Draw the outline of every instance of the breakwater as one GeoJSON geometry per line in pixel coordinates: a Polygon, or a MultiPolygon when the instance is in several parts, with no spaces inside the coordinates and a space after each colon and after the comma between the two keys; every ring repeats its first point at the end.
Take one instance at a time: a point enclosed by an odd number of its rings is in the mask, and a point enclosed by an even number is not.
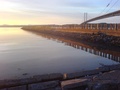
{"type": "Polygon", "coordinates": [[[115,49],[117,50],[120,49],[120,36],[117,36],[107,35],[103,33],[91,33],[93,34],[87,33],[73,32],[74,31],[70,32],[72,31],[57,30],[54,28],[55,29],[48,27],[31,26],[27,27],[23,27],[22,29],[29,31],[35,32],[38,33],[42,33],[44,34],[57,36],[67,38],[73,40],[82,42],[81,41],[83,42],[81,43],[90,44],[96,46],[96,45],[100,47],[106,49],[104,48],[115,49]]]}
{"type": "Polygon", "coordinates": [[[100,32],[108,34],[106,35],[120,36],[120,24],[118,23],[88,23],[84,24],[72,24],[58,25],[42,25],[30,26],[26,26],[28,29],[29,27],[29,29],[34,27],[34,29],[39,29],[50,30],[54,30],[68,32],[72,32],[87,33],[96,33],[100,32]]]}
{"type": "MultiPolygon", "coordinates": [[[[97,68],[97,69],[85,71],[80,72],[68,73],[63,74],[59,73],[48,74],[42,75],[36,75],[32,77],[28,78],[13,80],[1,80],[0,83],[0,90],[87,90],[103,90],[105,88],[109,88],[104,90],[110,90],[108,89],[112,87],[114,88],[118,88],[120,80],[119,76],[120,74],[120,64],[117,65],[110,65],[102,67],[97,68]],[[94,88],[98,88],[98,89],[96,89],[94,88]],[[99,88],[103,88],[101,89],[99,89],[99,88]],[[107,86],[110,85],[112,86],[107,86]],[[115,76],[116,74],[116,78],[115,76]],[[98,85],[99,84],[101,85],[98,85]],[[97,87],[98,86],[100,87],[97,87]]],[[[114,90],[118,90],[120,89],[116,89],[114,90]]]]}

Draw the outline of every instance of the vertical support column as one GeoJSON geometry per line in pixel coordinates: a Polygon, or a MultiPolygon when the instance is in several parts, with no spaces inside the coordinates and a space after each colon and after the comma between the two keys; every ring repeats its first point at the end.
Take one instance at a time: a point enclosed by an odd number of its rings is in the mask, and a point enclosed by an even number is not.
{"type": "Polygon", "coordinates": [[[97,24],[97,30],[99,30],[99,24],[97,24]]]}
{"type": "Polygon", "coordinates": [[[119,30],[119,24],[117,24],[117,30],[119,30]]]}
{"type": "Polygon", "coordinates": [[[91,25],[91,31],[92,29],[92,23],[91,25]]]}
{"type": "Polygon", "coordinates": [[[108,56],[108,59],[110,59],[110,53],[108,56]]]}
{"type": "Polygon", "coordinates": [[[107,24],[107,31],[109,27],[109,24],[107,24]]]}
{"type": "Polygon", "coordinates": [[[115,30],[117,30],[117,22],[115,25],[115,30]]]}
{"type": "Polygon", "coordinates": [[[90,23],[89,25],[89,30],[90,28],[90,23]]]}
{"type": "Polygon", "coordinates": [[[86,28],[88,31],[88,24],[86,24],[86,28]]]}
{"type": "Polygon", "coordinates": [[[112,25],[110,23],[110,30],[112,30],[112,25]]]}

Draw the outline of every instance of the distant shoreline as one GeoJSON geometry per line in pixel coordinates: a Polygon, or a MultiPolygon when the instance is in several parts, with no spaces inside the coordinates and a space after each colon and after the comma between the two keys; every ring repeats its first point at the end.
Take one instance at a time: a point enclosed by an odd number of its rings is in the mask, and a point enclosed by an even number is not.
{"type": "Polygon", "coordinates": [[[26,27],[31,26],[33,25],[0,25],[0,29],[2,27],[9,27],[7,28],[12,27],[25,27],[28,26],[26,27]]]}

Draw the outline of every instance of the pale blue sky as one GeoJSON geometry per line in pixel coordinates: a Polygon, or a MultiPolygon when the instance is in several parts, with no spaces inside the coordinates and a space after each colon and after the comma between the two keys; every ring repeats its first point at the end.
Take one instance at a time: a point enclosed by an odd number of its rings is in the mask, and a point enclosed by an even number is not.
{"type": "MultiPolygon", "coordinates": [[[[87,12],[88,14],[88,19],[92,18],[93,17],[99,16],[100,14],[104,9],[110,1],[112,1],[108,8],[106,8],[106,10],[101,14],[105,14],[109,9],[109,12],[115,11],[120,9],[119,6],[120,6],[120,2],[119,0],[112,9],[110,9],[117,0],[0,0],[0,14],[1,12],[0,19],[0,24],[65,24],[70,23],[70,24],[74,23],[79,24],[84,21],[83,20],[84,12],[87,12]]],[[[105,19],[98,22],[120,22],[119,17],[113,17],[115,18],[105,19]]]]}

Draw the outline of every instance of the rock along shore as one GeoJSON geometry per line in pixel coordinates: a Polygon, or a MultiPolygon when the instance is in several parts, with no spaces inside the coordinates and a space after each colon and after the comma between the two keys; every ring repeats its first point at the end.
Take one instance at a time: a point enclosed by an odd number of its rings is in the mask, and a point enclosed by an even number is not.
{"type": "Polygon", "coordinates": [[[37,75],[29,78],[13,80],[1,80],[0,83],[0,90],[111,90],[115,89],[116,90],[120,90],[120,64],[116,64],[118,65],[110,65],[102,67],[97,68],[97,69],[85,71],[80,72],[68,73],[63,74],[59,73],[48,74],[42,75],[37,75]]]}
{"type": "Polygon", "coordinates": [[[92,45],[93,47],[96,46],[100,48],[115,50],[119,51],[120,47],[120,36],[117,36],[107,35],[103,33],[97,32],[99,33],[92,33],[92,34],[90,33],[86,33],[74,32],[74,30],[72,31],[65,31],[63,30],[61,31],[54,28],[50,28],[46,27],[48,28],[36,26],[27,26],[29,27],[25,27],[21,28],[27,31],[29,31],[35,33],[40,33],[48,35],[52,35],[54,36],[61,37],[75,41],[82,42],[82,43],[92,45]]]}

